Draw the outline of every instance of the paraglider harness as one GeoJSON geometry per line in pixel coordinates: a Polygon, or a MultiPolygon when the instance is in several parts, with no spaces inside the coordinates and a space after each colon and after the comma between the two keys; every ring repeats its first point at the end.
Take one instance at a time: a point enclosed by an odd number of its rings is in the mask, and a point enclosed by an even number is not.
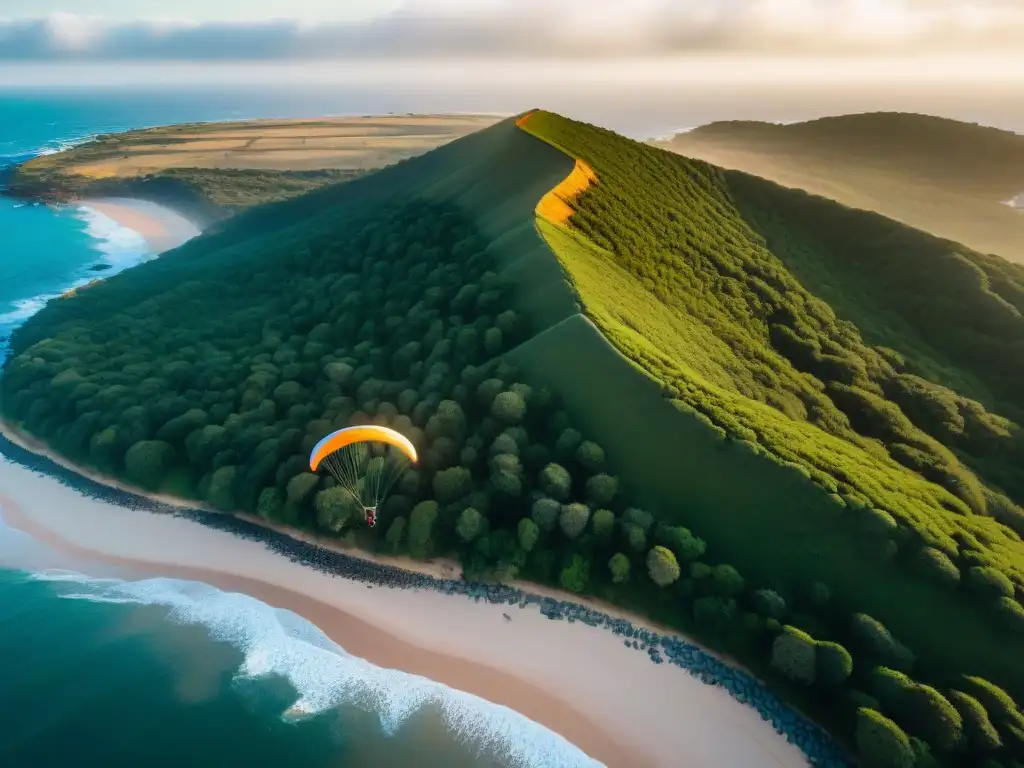
{"type": "Polygon", "coordinates": [[[374,527],[376,522],[376,509],[372,507],[368,507],[364,509],[366,520],[369,527],[374,527]]]}

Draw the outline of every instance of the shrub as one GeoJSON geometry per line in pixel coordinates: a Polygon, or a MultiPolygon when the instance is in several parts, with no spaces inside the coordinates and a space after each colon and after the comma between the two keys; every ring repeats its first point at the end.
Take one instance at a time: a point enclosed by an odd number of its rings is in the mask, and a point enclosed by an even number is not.
{"type": "Polygon", "coordinates": [[[981,597],[994,600],[1000,597],[1013,597],[1014,589],[1012,581],[1000,571],[992,567],[986,566],[974,566],[968,569],[967,582],[972,590],[981,597]]]}
{"type": "Polygon", "coordinates": [[[130,479],[144,488],[155,488],[172,462],[174,453],[173,449],[168,443],[157,440],[146,440],[137,442],[128,449],[125,456],[125,465],[127,473],[130,479]]]}
{"type": "Polygon", "coordinates": [[[635,525],[641,529],[645,535],[648,533],[653,524],[654,520],[653,516],[647,511],[640,509],[631,507],[626,509],[622,515],[622,523],[635,525]]]}
{"type": "Polygon", "coordinates": [[[437,472],[433,479],[433,488],[436,499],[441,503],[448,503],[456,500],[468,494],[472,486],[472,478],[468,469],[457,465],[437,472]]]}
{"type": "Polygon", "coordinates": [[[962,718],[967,744],[972,751],[983,752],[995,751],[1002,746],[1002,741],[985,708],[976,698],[957,690],[950,690],[947,695],[948,700],[957,710],[962,718]]]}
{"type": "Polygon", "coordinates": [[[701,597],[694,601],[693,610],[694,619],[701,626],[719,635],[723,634],[735,616],[736,610],[735,601],[708,595],[701,597]]]}
{"type": "Polygon", "coordinates": [[[355,503],[351,495],[343,487],[336,486],[318,492],[314,498],[314,508],[317,514],[317,520],[319,525],[328,531],[339,532],[354,512],[359,513],[354,509],[355,503]]]}
{"type": "Polygon", "coordinates": [[[959,569],[945,553],[940,550],[930,547],[924,547],[919,551],[915,560],[918,568],[922,573],[936,582],[948,586],[956,586],[960,581],[961,575],[959,569]]]}
{"type": "Polygon", "coordinates": [[[586,496],[590,502],[596,506],[609,505],[614,498],[618,489],[618,483],[617,479],[605,474],[600,474],[590,477],[587,481],[585,487],[586,496]]]}
{"type": "Polygon", "coordinates": [[[398,517],[394,519],[389,527],[385,537],[385,541],[393,552],[398,550],[402,542],[407,526],[407,521],[405,517],[398,517]]]}
{"type": "Polygon", "coordinates": [[[591,517],[591,527],[594,534],[600,541],[606,541],[610,539],[614,530],[615,522],[615,518],[614,513],[607,509],[597,509],[591,517]]]}
{"type": "Polygon", "coordinates": [[[914,683],[908,676],[901,672],[882,666],[871,669],[869,681],[872,694],[888,709],[899,712],[903,707],[904,695],[914,683]]]}
{"type": "Polygon", "coordinates": [[[567,500],[572,487],[572,480],[567,470],[559,464],[550,463],[541,472],[538,480],[539,486],[544,493],[554,499],[561,501],[567,500]]]}
{"type": "Polygon", "coordinates": [[[857,648],[886,665],[901,670],[908,670],[912,668],[915,659],[911,651],[896,640],[881,622],[865,614],[859,613],[852,616],[851,629],[851,637],[854,641],[857,648]]]}
{"type": "Polygon", "coordinates": [[[596,443],[589,441],[582,441],[576,450],[575,455],[580,464],[587,470],[591,472],[597,472],[603,467],[605,460],[605,455],[603,449],[596,443]]]}
{"type": "Polygon", "coordinates": [[[550,531],[554,529],[561,511],[561,504],[557,501],[553,499],[545,497],[541,497],[535,500],[531,509],[531,517],[540,529],[544,531],[550,531]]]}
{"type": "Polygon", "coordinates": [[[517,534],[520,547],[523,551],[528,553],[533,550],[539,538],[539,529],[536,523],[530,518],[521,518],[517,527],[517,534]]]}
{"type": "Polygon", "coordinates": [[[559,521],[560,527],[567,537],[574,539],[578,537],[585,529],[590,517],[591,512],[589,507],[580,503],[564,504],[560,512],[559,521]]]}
{"type": "Polygon", "coordinates": [[[631,562],[625,554],[617,553],[609,559],[608,565],[612,578],[613,583],[620,584],[628,582],[630,574],[631,562]]]}
{"type": "Polygon", "coordinates": [[[490,378],[480,383],[477,388],[477,398],[481,405],[486,408],[490,408],[498,394],[504,389],[504,383],[500,379],[490,378]]]}
{"type": "Polygon", "coordinates": [[[300,505],[308,499],[315,489],[319,481],[319,477],[313,473],[303,472],[292,477],[289,481],[286,488],[287,503],[297,506],[300,505]]]}
{"type": "Polygon", "coordinates": [[[284,495],[280,489],[276,487],[267,487],[262,490],[257,501],[256,512],[259,516],[267,520],[273,520],[278,517],[285,500],[284,495]]]}
{"type": "Polygon", "coordinates": [[[661,544],[673,551],[681,562],[688,562],[698,559],[706,552],[706,543],[701,539],[693,536],[689,529],[682,527],[665,527],[658,528],[658,539],[661,544]]]}
{"type": "Polygon", "coordinates": [[[238,468],[234,466],[223,466],[213,472],[206,494],[206,500],[217,509],[228,511],[235,507],[233,488],[238,468]]]}
{"type": "Polygon", "coordinates": [[[869,708],[860,708],[857,712],[857,720],[855,738],[858,754],[865,768],[914,768],[915,756],[908,737],[896,724],[877,711],[869,708]]]}
{"type": "Polygon", "coordinates": [[[510,391],[505,391],[498,394],[493,400],[490,411],[492,416],[501,423],[511,425],[520,423],[526,414],[526,403],[520,394],[510,391]]]}
{"type": "Polygon", "coordinates": [[[461,512],[456,524],[456,534],[465,542],[471,542],[478,536],[481,531],[483,519],[480,513],[472,507],[468,507],[461,512]]]}
{"type": "Polygon", "coordinates": [[[583,592],[586,588],[589,578],[590,563],[584,557],[578,554],[573,554],[566,565],[562,570],[559,577],[559,582],[565,589],[577,593],[583,592]]]}
{"type": "Polygon", "coordinates": [[[742,577],[733,566],[726,564],[722,564],[714,567],[712,575],[712,584],[715,591],[719,594],[725,597],[734,597],[740,594],[744,585],[744,581],[742,577]]]}
{"type": "Polygon", "coordinates": [[[680,577],[681,570],[674,554],[666,548],[661,546],[656,546],[648,552],[647,559],[648,572],[652,580],[661,587],[669,586],[680,577]]]}
{"type": "Polygon", "coordinates": [[[852,672],[853,662],[851,655],[843,646],[835,642],[819,641],[816,648],[816,676],[819,683],[830,686],[838,686],[844,684],[852,672]]]}
{"type": "Polygon", "coordinates": [[[438,504],[434,501],[422,501],[415,506],[411,513],[408,528],[408,538],[410,553],[415,557],[423,559],[429,557],[431,550],[433,527],[438,514],[438,504]]]}
{"type": "Polygon", "coordinates": [[[921,684],[913,684],[903,694],[900,708],[905,714],[905,721],[911,731],[919,735],[935,747],[944,751],[952,751],[959,745],[963,737],[963,721],[957,709],[937,690],[929,686],[921,684]]]}
{"type": "Polygon", "coordinates": [[[647,538],[642,528],[634,524],[628,523],[624,523],[622,528],[625,539],[631,549],[636,552],[644,552],[647,548],[647,538]]]}
{"type": "Polygon", "coordinates": [[[771,660],[772,666],[788,678],[805,685],[813,684],[816,677],[816,644],[814,639],[798,628],[786,624],[773,642],[771,660]]]}
{"type": "Polygon", "coordinates": [[[814,581],[809,589],[808,598],[814,607],[821,610],[827,607],[831,599],[831,592],[829,587],[821,581],[814,581]]]}
{"type": "Polygon", "coordinates": [[[995,610],[998,616],[1008,628],[1015,631],[1019,634],[1024,635],[1024,607],[1014,599],[1005,596],[999,598],[994,605],[995,610]]]}
{"type": "Polygon", "coordinates": [[[784,617],[786,612],[786,602],[779,594],[772,590],[768,589],[759,589],[754,594],[754,603],[759,613],[767,618],[773,618],[780,619],[784,617]]]}

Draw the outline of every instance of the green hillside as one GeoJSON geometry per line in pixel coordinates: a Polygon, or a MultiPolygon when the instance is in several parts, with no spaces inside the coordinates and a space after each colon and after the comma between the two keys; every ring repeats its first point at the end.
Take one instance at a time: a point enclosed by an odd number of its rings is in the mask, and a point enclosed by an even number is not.
{"type": "Polygon", "coordinates": [[[986,754],[1024,759],[1024,714],[994,684],[1023,699],[1024,531],[1019,375],[1024,327],[1020,311],[1021,269],[888,221],[693,161],[549,113],[533,112],[360,179],[240,214],[215,233],[47,307],[14,334],[1,383],[3,413],[75,460],[137,484],[346,538],[360,546],[421,556],[454,552],[472,577],[534,580],[604,597],[672,624],[734,654],[867,756],[883,752],[888,766],[929,748],[945,766],[986,754]],[[424,460],[383,508],[377,529],[366,530],[333,482],[306,472],[308,449],[329,429],[369,420],[392,425],[417,443],[424,460]],[[957,299],[961,312],[934,311],[913,292],[912,269],[939,303],[957,299]]]}
{"type": "Polygon", "coordinates": [[[827,118],[789,125],[752,122],[711,123],[657,145],[728,168],[736,169],[833,199],[851,207],[874,211],[945,238],[956,240],[984,253],[996,253],[1011,261],[1024,262],[1024,211],[1005,204],[1024,192],[1024,136],[993,128],[922,115],[894,113],[870,113],[827,118]]]}

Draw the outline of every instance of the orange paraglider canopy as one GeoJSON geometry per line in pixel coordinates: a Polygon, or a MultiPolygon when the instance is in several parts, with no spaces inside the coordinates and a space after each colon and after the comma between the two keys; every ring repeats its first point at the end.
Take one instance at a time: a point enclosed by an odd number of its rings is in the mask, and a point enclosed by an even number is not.
{"type": "Polygon", "coordinates": [[[331,454],[353,443],[366,442],[375,442],[388,444],[396,448],[406,455],[413,464],[418,460],[416,450],[410,440],[395,430],[386,427],[374,425],[360,425],[342,429],[327,435],[316,444],[311,452],[309,461],[311,470],[316,472],[321,462],[331,454]]]}

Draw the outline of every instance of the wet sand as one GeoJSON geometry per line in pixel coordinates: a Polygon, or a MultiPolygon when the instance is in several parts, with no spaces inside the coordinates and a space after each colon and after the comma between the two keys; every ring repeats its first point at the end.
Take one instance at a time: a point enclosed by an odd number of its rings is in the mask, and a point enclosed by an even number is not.
{"type": "Polygon", "coordinates": [[[101,214],[123,226],[136,232],[144,238],[154,253],[158,254],[177,247],[201,233],[200,228],[183,216],[167,207],[146,201],[129,198],[116,198],[83,199],[78,205],[101,214]]]}

